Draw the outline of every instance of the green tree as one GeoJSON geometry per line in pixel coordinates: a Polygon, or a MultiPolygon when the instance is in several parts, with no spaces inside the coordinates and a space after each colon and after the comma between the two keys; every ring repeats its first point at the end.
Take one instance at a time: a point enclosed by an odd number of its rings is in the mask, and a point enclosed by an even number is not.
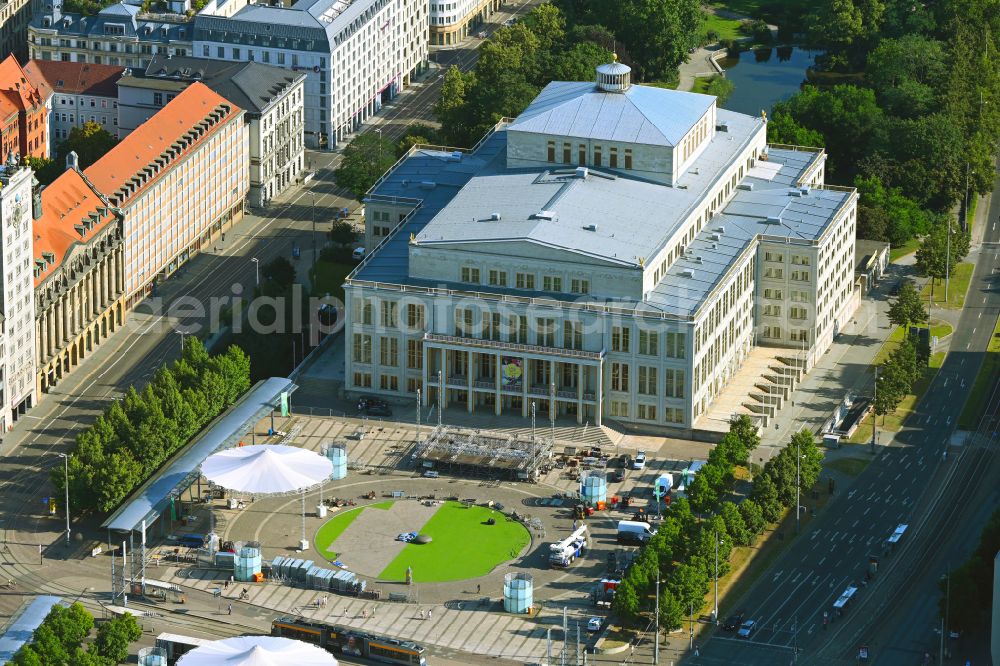
{"type": "Polygon", "coordinates": [[[63,165],[51,158],[41,158],[29,156],[25,156],[23,159],[26,164],[33,169],[35,173],[35,177],[41,185],[47,185],[52,183],[64,170],[63,165]]]}
{"type": "Polygon", "coordinates": [[[612,602],[612,607],[616,614],[629,621],[634,621],[638,616],[640,605],[638,591],[628,575],[620,582],[615,591],[615,595],[612,602]]]}
{"type": "Polygon", "coordinates": [[[354,138],[343,151],[341,163],[334,173],[338,186],[348,189],[360,202],[368,191],[395,163],[395,147],[378,133],[367,132],[354,138]]]}
{"type": "Polygon", "coordinates": [[[751,497],[759,506],[761,510],[763,518],[768,522],[772,523],[777,521],[780,517],[781,513],[781,504],[778,493],[778,489],[770,475],[762,473],[755,476],[751,493],[751,497]]]}
{"type": "Polygon", "coordinates": [[[403,139],[397,144],[396,153],[397,157],[401,157],[407,153],[414,145],[441,145],[446,142],[441,135],[441,131],[429,125],[421,123],[413,123],[406,128],[403,139]]]}
{"type": "Polygon", "coordinates": [[[442,131],[451,145],[458,146],[469,146],[473,143],[467,108],[468,91],[475,84],[475,73],[465,74],[454,65],[445,72],[444,77],[434,109],[434,115],[440,122],[442,126],[442,131]]]}
{"type": "Polygon", "coordinates": [[[733,540],[735,545],[746,546],[751,545],[754,535],[748,528],[745,522],[744,518],[736,504],[727,501],[721,504],[719,510],[719,514],[725,522],[727,532],[733,540]]]}
{"type": "Polygon", "coordinates": [[[928,313],[912,280],[906,279],[901,284],[896,300],[890,303],[888,314],[889,321],[895,325],[905,327],[912,323],[920,323],[928,321],[928,313]]]}
{"type": "Polygon", "coordinates": [[[943,280],[948,274],[954,274],[956,265],[967,255],[970,248],[970,237],[968,233],[962,231],[954,224],[949,219],[947,224],[936,224],[928,235],[924,237],[916,254],[917,269],[934,280],[943,280]]]}
{"type": "Polygon", "coordinates": [[[770,117],[767,126],[767,135],[769,142],[774,143],[810,147],[822,148],[825,144],[824,137],[819,131],[803,126],[789,113],[781,109],[776,109],[770,117]]]}
{"type": "Polygon", "coordinates": [[[697,608],[701,607],[708,588],[709,579],[702,567],[688,563],[680,563],[666,580],[665,589],[671,593],[680,603],[683,608],[689,608],[693,605],[697,608]]]}
{"type": "Polygon", "coordinates": [[[96,638],[91,647],[98,655],[116,664],[126,661],[128,657],[130,643],[138,640],[142,635],[142,628],[130,613],[125,614],[103,624],[98,630],[96,638]]]}
{"type": "Polygon", "coordinates": [[[81,126],[72,128],[68,137],[58,148],[59,160],[64,164],[66,158],[71,151],[76,152],[79,160],[79,168],[83,170],[90,166],[110,151],[118,143],[118,139],[102,127],[99,123],[88,121],[81,126]]]}
{"type": "Polygon", "coordinates": [[[879,371],[876,382],[876,388],[873,403],[873,410],[877,416],[883,416],[893,412],[901,401],[908,394],[910,385],[905,372],[890,360],[888,359],[879,366],[879,371]]]}
{"type": "Polygon", "coordinates": [[[686,615],[686,611],[681,602],[669,589],[662,589],[660,594],[659,613],[658,620],[661,628],[668,632],[676,631],[682,627],[686,615]]]}
{"type": "Polygon", "coordinates": [[[565,49],[557,51],[552,55],[547,71],[551,72],[552,80],[567,81],[588,81],[593,80],[596,67],[611,61],[613,56],[612,52],[605,47],[591,41],[584,41],[573,45],[565,49]]]}
{"type": "Polygon", "coordinates": [[[800,456],[799,476],[801,493],[805,493],[816,484],[822,470],[823,453],[818,446],[814,435],[809,429],[801,429],[793,435],[787,449],[791,454],[800,456]]]}
{"type": "Polygon", "coordinates": [[[717,97],[717,103],[720,105],[724,104],[735,90],[735,84],[729,79],[723,76],[714,76],[711,80],[705,90],[706,94],[717,97]]]}
{"type": "Polygon", "coordinates": [[[677,67],[685,60],[688,50],[698,45],[701,23],[705,18],[698,0],[620,0],[613,3],[605,3],[613,14],[613,23],[609,25],[634,59],[639,80],[655,81],[674,77],[677,67]]]}
{"type": "Polygon", "coordinates": [[[341,248],[350,246],[355,242],[357,235],[353,227],[345,220],[341,220],[334,223],[330,232],[330,238],[333,243],[341,248]]]}
{"type": "Polygon", "coordinates": [[[886,241],[897,247],[902,245],[914,237],[925,233],[932,227],[932,216],[915,201],[903,195],[899,187],[887,188],[879,177],[872,175],[858,175],[853,182],[859,193],[859,220],[858,237],[886,241]],[[871,217],[874,211],[883,216],[882,221],[874,223],[877,229],[871,230],[872,221],[871,217]]]}
{"type": "Polygon", "coordinates": [[[745,526],[754,538],[763,532],[766,526],[766,522],[760,504],[753,499],[746,499],[739,504],[738,507],[745,526]]]}
{"type": "Polygon", "coordinates": [[[759,447],[761,440],[757,425],[744,413],[733,418],[730,422],[730,428],[729,432],[737,437],[742,447],[739,454],[734,454],[732,461],[735,465],[746,465],[752,452],[759,447]]]}
{"type": "Polygon", "coordinates": [[[691,503],[692,509],[699,513],[704,513],[713,509],[718,501],[718,495],[709,478],[705,471],[710,466],[706,465],[698,473],[687,487],[686,492],[691,503]]]}
{"type": "Polygon", "coordinates": [[[274,288],[278,291],[283,291],[291,287],[296,280],[296,270],[293,264],[286,258],[282,256],[276,258],[264,265],[261,269],[262,276],[265,281],[272,283],[274,288]]]}

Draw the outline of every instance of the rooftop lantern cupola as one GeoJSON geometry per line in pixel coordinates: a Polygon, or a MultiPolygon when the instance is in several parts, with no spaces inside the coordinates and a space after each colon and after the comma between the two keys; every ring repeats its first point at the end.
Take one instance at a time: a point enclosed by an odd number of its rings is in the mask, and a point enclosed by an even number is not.
{"type": "Polygon", "coordinates": [[[621,63],[617,62],[617,56],[615,55],[614,62],[600,65],[596,69],[597,75],[596,82],[598,89],[605,92],[614,93],[624,93],[630,88],[630,76],[631,68],[621,63]]]}

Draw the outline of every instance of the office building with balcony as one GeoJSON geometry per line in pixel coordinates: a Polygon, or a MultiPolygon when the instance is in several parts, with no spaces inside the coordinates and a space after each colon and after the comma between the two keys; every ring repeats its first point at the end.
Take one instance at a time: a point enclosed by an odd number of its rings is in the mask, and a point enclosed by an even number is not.
{"type": "Polygon", "coordinates": [[[119,136],[125,137],[191,84],[199,81],[246,112],[244,117],[249,133],[249,205],[262,207],[300,178],[305,166],[304,147],[304,90],[305,74],[255,62],[238,62],[189,57],[167,58],[156,56],[145,69],[132,69],[118,82],[119,136]]]}
{"type": "Polygon", "coordinates": [[[430,33],[430,45],[451,45],[456,44],[468,36],[494,13],[499,10],[502,4],[501,0],[450,0],[446,2],[435,0],[431,0],[429,17],[430,33]]]}
{"type": "Polygon", "coordinates": [[[53,142],[60,142],[68,138],[71,130],[88,122],[98,123],[105,130],[114,136],[118,135],[117,81],[122,75],[124,68],[120,66],[58,61],[31,60],[24,67],[27,77],[41,89],[45,88],[51,91],[49,119],[49,134],[53,142]]]}
{"type": "Polygon", "coordinates": [[[299,0],[290,6],[248,5],[229,16],[212,14],[204,9],[195,18],[194,56],[231,61],[252,61],[284,68],[305,74],[305,136],[308,147],[326,148],[335,146],[409,84],[411,76],[424,67],[427,53],[428,3],[424,0],[299,0]]]}
{"type": "Polygon", "coordinates": [[[154,55],[173,56],[191,55],[193,20],[182,14],[159,14],[143,13],[138,6],[121,3],[108,6],[93,16],[61,12],[61,3],[47,0],[42,9],[34,15],[28,26],[29,55],[31,59],[88,63],[128,67],[145,67],[154,55]]]}
{"type": "Polygon", "coordinates": [[[748,413],[762,426],[780,409],[788,390],[826,349],[859,302],[853,277],[856,191],[824,185],[824,151],[767,144],[766,120],[717,108],[715,97],[630,84],[630,68],[617,63],[599,66],[596,83],[551,82],[518,118],[502,122],[472,150],[446,152],[416,147],[366,197],[368,257],[345,282],[346,383],[349,391],[413,398],[419,389],[425,405],[461,406],[470,412],[507,413],[557,417],[598,424],[611,420],[637,427],[708,439],[719,437],[731,415],[748,413]],[[758,396],[760,365],[783,365],[774,395],[758,396]]]}
{"type": "Polygon", "coordinates": [[[4,432],[35,403],[35,305],[32,289],[32,190],[34,178],[31,170],[9,159],[6,165],[0,165],[0,432],[4,432]]]}
{"type": "Polygon", "coordinates": [[[249,189],[249,143],[243,110],[197,81],[190,85],[148,121],[132,132],[104,156],[85,170],[83,176],[122,218],[123,256],[123,294],[125,311],[129,310],[151,293],[154,283],[169,276],[202,248],[209,245],[243,216],[245,200],[249,189]]]}

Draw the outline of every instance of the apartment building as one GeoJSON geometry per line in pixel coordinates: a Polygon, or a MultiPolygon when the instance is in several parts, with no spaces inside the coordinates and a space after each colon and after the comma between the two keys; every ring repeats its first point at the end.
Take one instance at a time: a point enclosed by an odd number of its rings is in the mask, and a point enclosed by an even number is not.
{"type": "Polygon", "coordinates": [[[85,170],[83,175],[112,207],[120,211],[122,221],[124,278],[123,293],[125,311],[129,310],[150,293],[155,282],[168,276],[242,217],[249,188],[249,142],[243,110],[201,83],[193,83],[103,157],[85,170]]]}
{"type": "Polygon", "coordinates": [[[290,6],[248,5],[229,15],[212,15],[207,8],[195,17],[194,56],[233,61],[253,61],[305,73],[305,138],[308,147],[329,148],[334,147],[410,83],[411,76],[425,67],[428,27],[428,3],[424,0],[299,0],[290,6]]]}
{"type": "Polygon", "coordinates": [[[192,40],[192,19],[182,14],[162,14],[144,13],[139,6],[121,3],[108,6],[93,16],[61,12],[61,3],[47,0],[41,10],[35,14],[28,26],[29,55],[31,59],[71,62],[78,62],[126,67],[145,67],[154,55],[184,56],[191,54],[192,40]]]}
{"type": "Polygon", "coordinates": [[[425,404],[459,405],[471,412],[535,414],[600,424],[606,419],[689,437],[700,436],[705,415],[757,348],[766,346],[811,360],[823,354],[858,302],[852,281],[856,191],[824,186],[824,151],[768,145],[765,120],[717,108],[715,97],[631,84],[629,67],[616,63],[599,66],[596,83],[551,82],[518,118],[501,123],[471,151],[412,150],[366,197],[369,257],[347,278],[345,336],[347,390],[411,398],[420,393],[425,404]]]}
{"type": "Polygon", "coordinates": [[[49,135],[54,143],[67,139],[71,130],[88,122],[97,123],[105,130],[114,136],[118,136],[118,107],[116,83],[125,70],[122,66],[92,64],[83,62],[32,60],[23,66],[28,78],[38,86],[48,88],[51,92],[49,119],[49,135]]]}
{"type": "Polygon", "coordinates": [[[0,432],[4,432],[36,402],[34,379],[35,375],[34,322],[35,305],[32,290],[32,227],[31,223],[33,174],[30,168],[19,166],[12,160],[0,168],[0,263],[0,354],[0,432]]]}
{"type": "Polygon", "coordinates": [[[27,27],[34,11],[36,11],[40,0],[1,0],[0,5],[0,54],[12,54],[20,61],[26,60],[28,56],[27,41],[27,27]]]}
{"type": "Polygon", "coordinates": [[[126,136],[193,82],[199,81],[246,112],[244,117],[249,131],[250,187],[248,201],[251,206],[263,206],[299,179],[305,167],[304,145],[304,90],[305,74],[255,62],[233,62],[190,57],[167,58],[156,56],[144,70],[134,69],[118,82],[119,136],[126,136]]]}
{"type": "Polygon", "coordinates": [[[49,91],[38,87],[33,83],[13,55],[8,55],[0,64],[0,163],[6,163],[13,152],[22,158],[28,156],[43,158],[50,154],[48,125],[49,91]]]}
{"type": "Polygon", "coordinates": [[[453,0],[445,1],[431,0],[429,18],[430,31],[429,36],[429,43],[433,45],[449,45],[458,43],[470,34],[502,6],[502,0],[453,0]]]}
{"type": "Polygon", "coordinates": [[[37,372],[32,383],[40,399],[124,323],[125,313],[122,298],[124,279],[124,254],[121,218],[79,169],[75,153],[70,152],[67,168],[54,182],[35,194],[32,212],[34,241],[32,259],[35,314],[33,339],[37,372]]]}

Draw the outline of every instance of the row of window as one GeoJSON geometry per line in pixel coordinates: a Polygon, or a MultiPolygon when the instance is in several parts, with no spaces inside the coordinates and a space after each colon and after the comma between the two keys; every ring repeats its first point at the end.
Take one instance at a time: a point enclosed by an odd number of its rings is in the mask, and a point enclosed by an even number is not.
{"type": "MultiPolygon", "coordinates": [[[[591,157],[590,166],[603,167],[603,146],[593,144],[591,157]]],[[[573,164],[573,148],[571,142],[562,142],[562,164],[573,164]]],[[[580,143],[577,147],[577,166],[588,166],[588,150],[586,144],[580,143]]],[[[619,167],[619,148],[613,146],[608,148],[608,167],[613,169],[619,167]]],[[[624,169],[633,169],[633,164],[632,148],[625,148],[622,153],[624,169]]],[[[547,162],[556,164],[556,141],[547,141],[547,162]]]]}
{"type": "MultiPolygon", "coordinates": [[[[792,265],[811,266],[811,258],[807,255],[798,255],[794,254],[790,256],[792,265]]],[[[785,259],[785,255],[781,252],[765,251],[765,261],[768,262],[783,263],[785,259]]]]}
{"type": "MultiPolygon", "coordinates": [[[[629,403],[623,401],[611,400],[609,403],[609,414],[612,417],[625,418],[630,418],[629,409],[629,403]]],[[[637,404],[636,418],[640,420],[657,421],[657,405],[637,404]]],[[[665,407],[664,412],[664,418],[665,422],[684,425],[684,409],[675,407],[665,407]]]]}
{"type": "MultiPolygon", "coordinates": [[[[765,267],[763,270],[763,277],[769,279],[774,279],[779,280],[784,279],[785,273],[783,268],[765,267]]],[[[810,271],[806,270],[795,270],[790,272],[790,279],[794,281],[807,282],[810,280],[810,271]]]]}
{"type": "MultiPolygon", "coordinates": [[[[655,396],[659,395],[659,384],[658,380],[659,368],[652,366],[638,366],[638,385],[637,392],[641,395],[655,396]]],[[[668,368],[664,370],[664,393],[665,397],[680,398],[685,398],[685,370],[668,368]]],[[[630,364],[612,362],[611,367],[611,391],[627,392],[631,391],[630,378],[630,364]]]]}
{"type": "MultiPolygon", "coordinates": [[[[568,283],[569,293],[584,295],[590,293],[590,281],[586,279],[574,278],[565,282],[561,276],[542,275],[541,283],[542,291],[559,293],[564,291],[564,285],[568,283]]],[[[487,285],[497,287],[509,287],[508,272],[498,269],[488,269],[487,274],[487,285]]],[[[535,274],[516,272],[514,282],[515,288],[525,290],[535,290],[537,285],[535,274]]],[[[474,284],[482,284],[482,273],[479,268],[471,267],[461,267],[460,272],[460,282],[474,284]]]]}

